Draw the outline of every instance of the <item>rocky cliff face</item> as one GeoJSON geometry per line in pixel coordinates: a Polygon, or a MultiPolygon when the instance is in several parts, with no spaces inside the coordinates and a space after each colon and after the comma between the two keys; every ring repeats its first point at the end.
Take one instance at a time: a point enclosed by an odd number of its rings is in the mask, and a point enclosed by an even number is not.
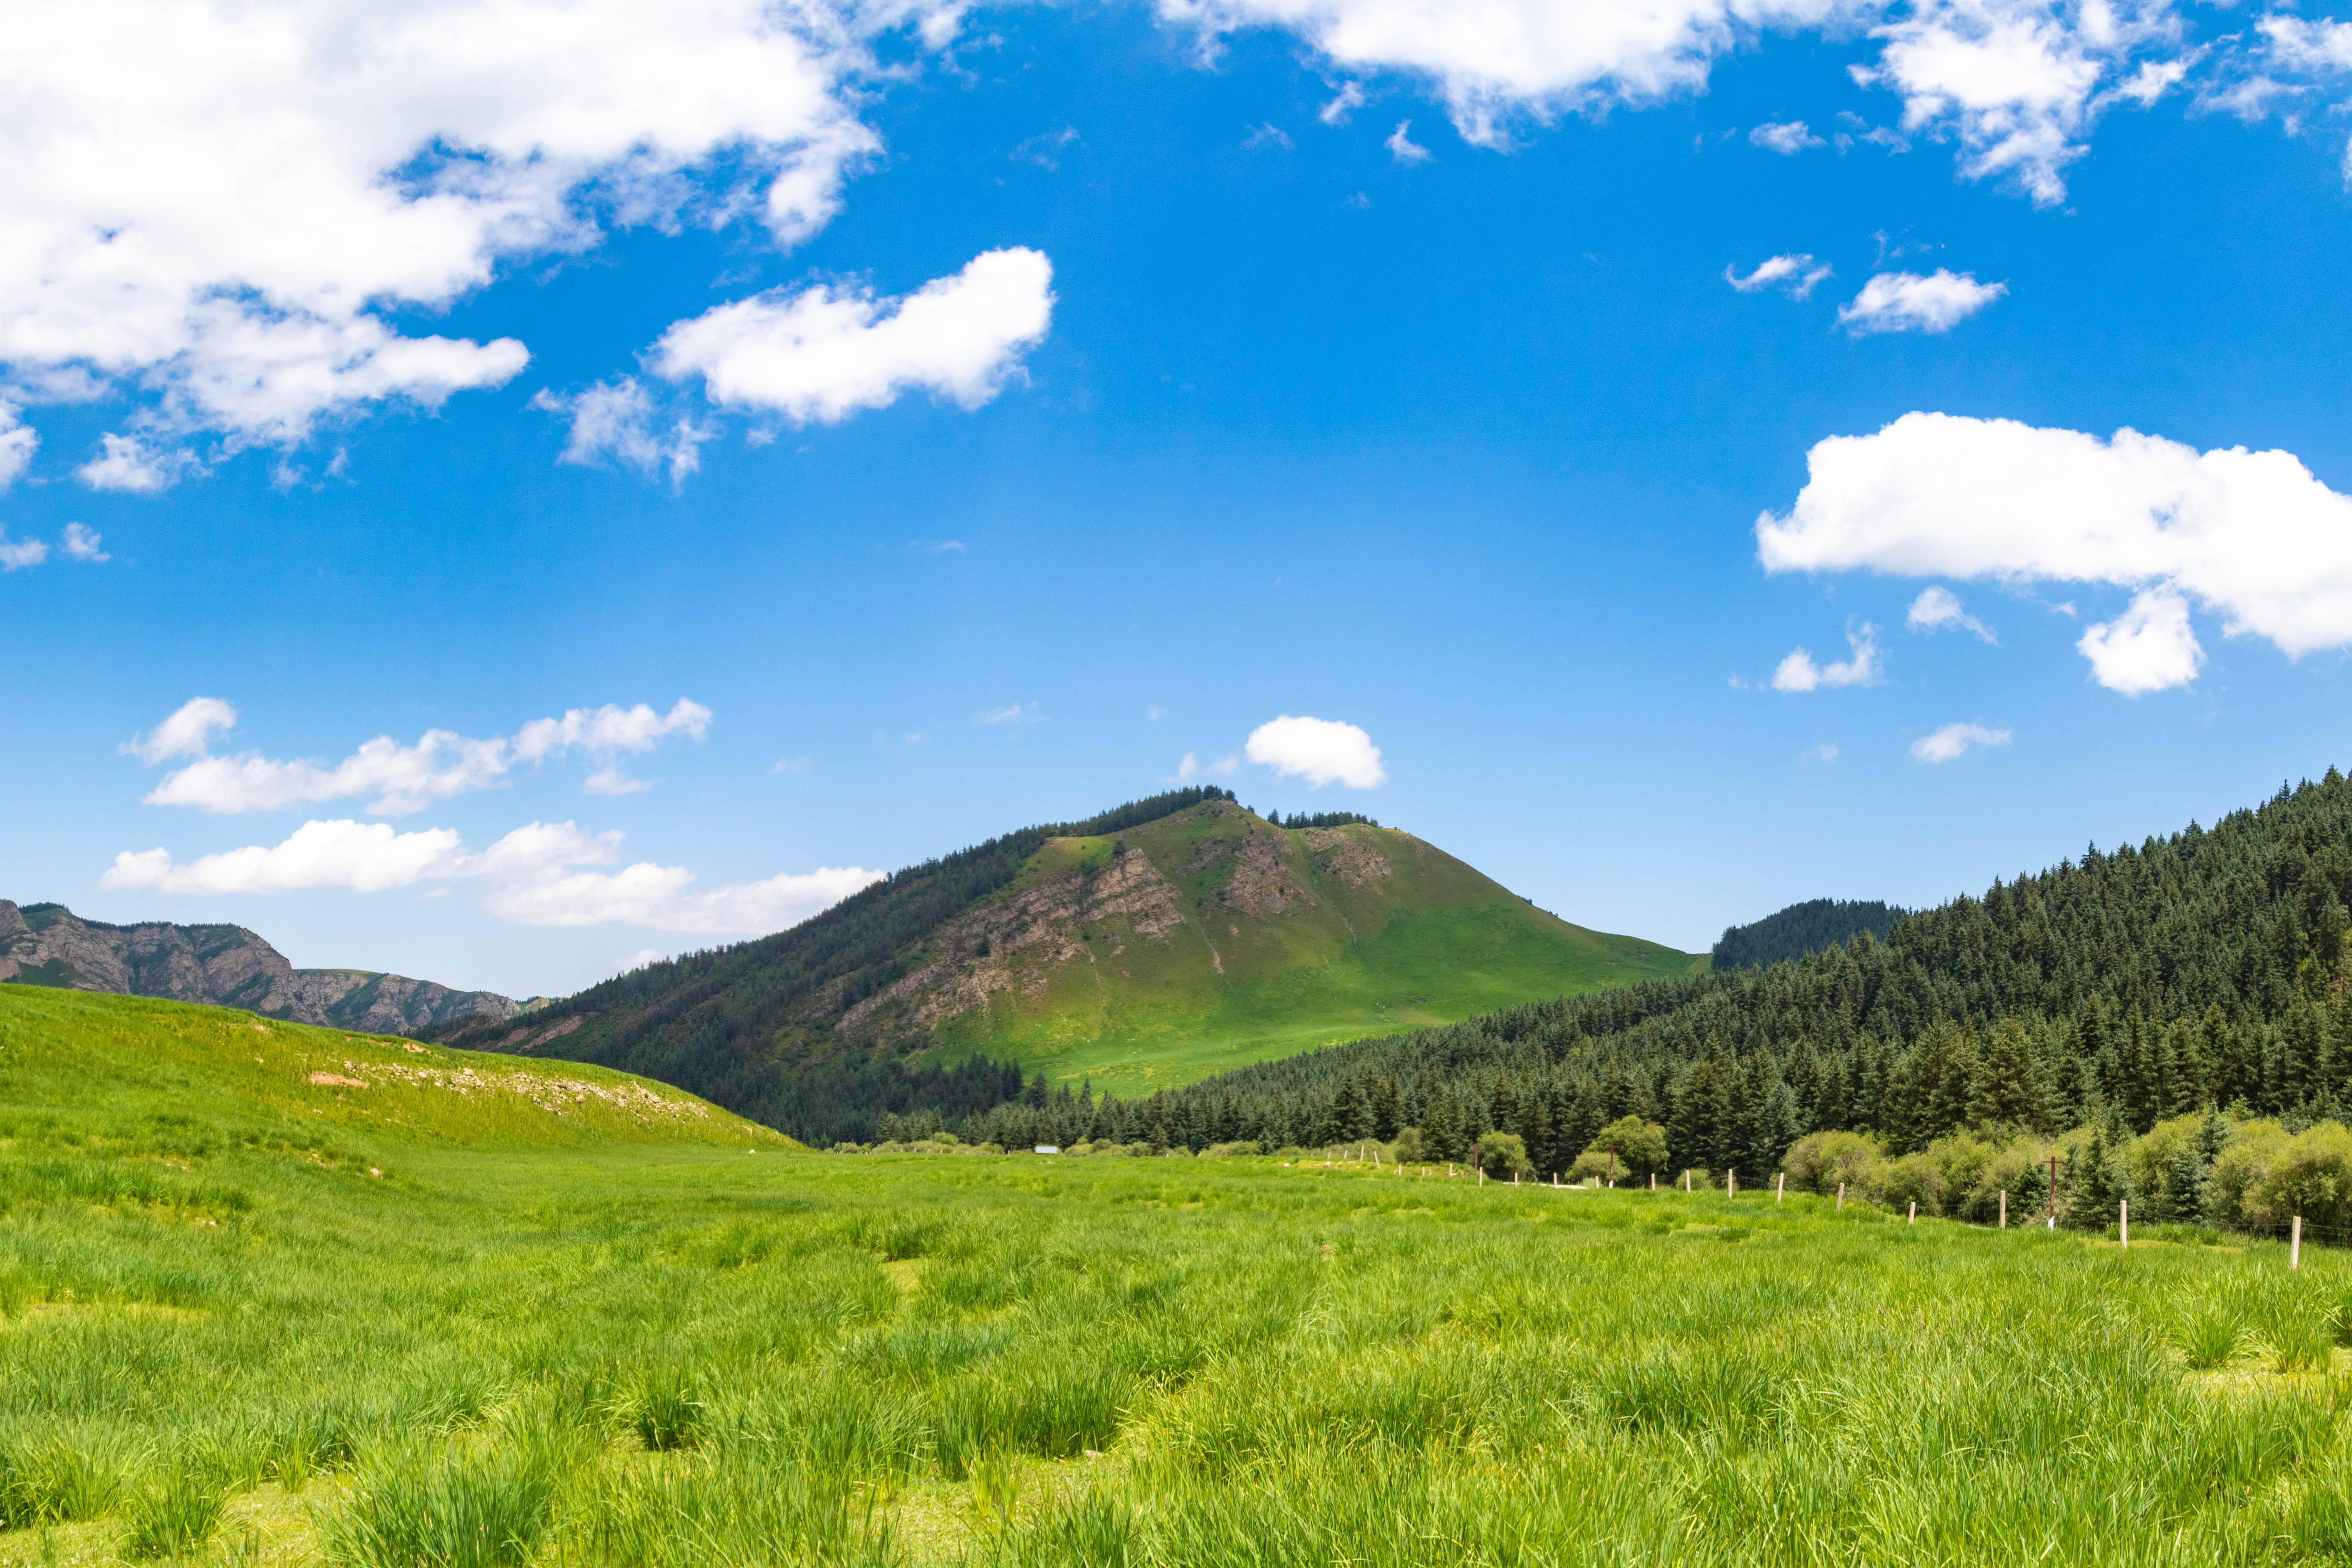
{"type": "Polygon", "coordinates": [[[505,1020],[527,1009],[528,1005],[488,992],[461,992],[404,976],[347,970],[297,970],[262,937],[240,926],[146,922],[126,927],[83,921],[59,904],[18,905],[0,899],[0,983],[41,984],[233,1006],[274,1017],[373,1033],[411,1034],[439,1022],[478,1016],[505,1020]]]}

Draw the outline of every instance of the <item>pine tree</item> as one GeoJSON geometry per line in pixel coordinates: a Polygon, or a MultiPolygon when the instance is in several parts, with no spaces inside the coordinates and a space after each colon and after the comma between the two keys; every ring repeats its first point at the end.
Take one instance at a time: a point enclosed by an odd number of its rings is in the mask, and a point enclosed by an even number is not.
{"type": "Polygon", "coordinates": [[[2020,1019],[2002,1019],[1990,1031],[1975,1058],[1973,1077],[1968,1099],[1967,1121],[1975,1126],[2008,1125],[2036,1131],[2049,1127],[2048,1094],[2042,1077],[2042,1062],[2020,1019]]]}
{"type": "Polygon", "coordinates": [[[1368,1106],[1370,1123],[1370,1136],[1384,1142],[1393,1141],[1403,1123],[1402,1110],[1395,1080],[1383,1073],[1372,1079],[1368,1094],[1368,1106]]]}

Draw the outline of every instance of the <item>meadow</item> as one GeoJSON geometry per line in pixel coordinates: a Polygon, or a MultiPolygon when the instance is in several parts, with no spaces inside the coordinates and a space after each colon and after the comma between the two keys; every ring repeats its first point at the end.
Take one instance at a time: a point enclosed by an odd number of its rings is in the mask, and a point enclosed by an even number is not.
{"type": "Polygon", "coordinates": [[[4,988],[0,1016],[0,1564],[164,1560],[291,1564],[1114,1564],[2288,1563],[2352,1557],[2352,1270],[2341,1257],[2180,1226],[2108,1237],[1920,1220],[1816,1195],[1552,1189],[1315,1159],[808,1154],[714,1113],[646,1110],[619,1076],[277,1026],[205,1008],[4,988]],[[505,1091],[454,1089],[468,1071],[535,1079],[505,1091]]]}

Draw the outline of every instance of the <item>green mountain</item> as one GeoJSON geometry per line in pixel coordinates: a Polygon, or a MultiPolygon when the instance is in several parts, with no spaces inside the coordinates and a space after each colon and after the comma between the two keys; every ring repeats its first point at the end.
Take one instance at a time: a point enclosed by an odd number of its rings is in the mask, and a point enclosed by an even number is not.
{"type": "Polygon", "coordinates": [[[1694,972],[1705,960],[1637,939],[1593,932],[1557,918],[1411,834],[1358,820],[1329,826],[1279,827],[1213,789],[1160,795],[1086,822],[1035,827],[901,873],[786,933],[639,970],[507,1026],[477,1019],[435,1032],[449,1042],[598,1060],[672,1081],[815,1141],[885,1110],[981,1110],[1020,1085],[994,1066],[1009,1062],[1069,1085],[1087,1080],[1130,1095],[1332,1043],[1450,1021],[1517,1003],[1694,972]]]}

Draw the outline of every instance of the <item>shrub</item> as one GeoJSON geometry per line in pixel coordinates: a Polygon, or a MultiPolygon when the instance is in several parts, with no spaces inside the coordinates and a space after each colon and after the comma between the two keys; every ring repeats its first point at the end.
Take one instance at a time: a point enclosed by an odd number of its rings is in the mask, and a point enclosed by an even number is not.
{"type": "Polygon", "coordinates": [[[2339,1229],[2352,1224],[2352,1131],[2335,1122],[2322,1122],[2296,1136],[2276,1150],[2259,1177],[2243,1192],[2242,1218],[2250,1229],[2273,1229],[2299,1214],[2310,1225],[2339,1229]]]}
{"type": "Polygon", "coordinates": [[[2235,1123],[2230,1140],[2215,1161],[2208,1184],[2207,1203],[2210,1216],[2218,1223],[2234,1227],[2256,1224],[2246,1214],[2249,1193],[2263,1179],[2274,1157],[2293,1140],[2282,1125],[2274,1120],[2250,1120],[2235,1123]]]}
{"type": "Polygon", "coordinates": [[[1876,1143],[1863,1134],[1851,1131],[1822,1131],[1806,1135],[1792,1145],[1781,1164],[1792,1185],[1802,1191],[1833,1194],[1842,1184],[1865,1193],[1883,1157],[1876,1143]]]}
{"type": "Polygon", "coordinates": [[[1420,1162],[1426,1158],[1425,1144],[1420,1129],[1416,1127],[1403,1127],[1400,1131],[1388,1151],[1400,1163],[1420,1162]]]}
{"type": "Polygon", "coordinates": [[[1896,1211],[1906,1211],[1915,1201],[1920,1211],[1931,1215],[1942,1215],[1946,1190],[1943,1166],[1937,1159],[1926,1152],[1916,1152],[1883,1163],[1875,1172],[1873,1194],[1875,1200],[1896,1211]]]}
{"type": "Polygon", "coordinates": [[[1669,1155],[1664,1125],[1630,1114],[1604,1126],[1587,1146],[1583,1156],[1602,1155],[1601,1174],[1608,1179],[1607,1157],[1613,1148],[1617,1167],[1615,1173],[1618,1177],[1637,1176],[1646,1179],[1652,1173],[1667,1171],[1669,1155]]]}
{"type": "Polygon", "coordinates": [[[1481,1164],[1489,1175],[1500,1176],[1532,1172],[1533,1165],[1528,1155],[1523,1140],[1518,1135],[1499,1131],[1489,1131],[1477,1140],[1476,1152],[1481,1164]]]}
{"type": "Polygon", "coordinates": [[[1257,1142],[1248,1141],[1213,1144],[1201,1152],[1204,1157],[1228,1157],[1255,1156],[1260,1152],[1257,1142]]]}

